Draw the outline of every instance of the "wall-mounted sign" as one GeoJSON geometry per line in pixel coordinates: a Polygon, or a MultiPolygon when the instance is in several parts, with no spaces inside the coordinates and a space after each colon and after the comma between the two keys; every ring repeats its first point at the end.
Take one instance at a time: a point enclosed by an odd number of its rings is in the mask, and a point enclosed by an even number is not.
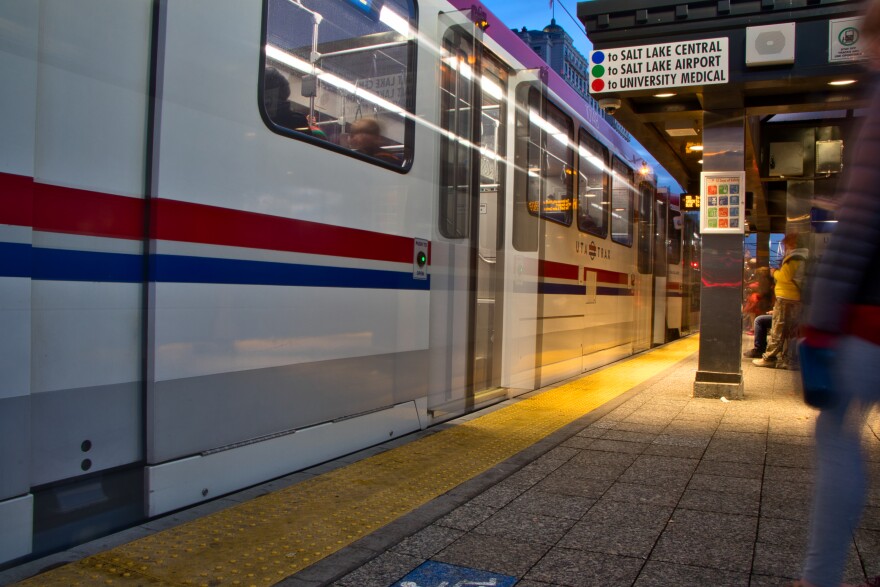
{"type": "Polygon", "coordinates": [[[845,18],[829,20],[829,62],[842,62],[866,59],[861,42],[861,33],[862,17],[845,18]]]}
{"type": "Polygon", "coordinates": [[[701,233],[744,233],[745,205],[745,172],[701,172],[700,205],[701,233]]]}
{"type": "Polygon", "coordinates": [[[728,38],[718,38],[599,50],[590,53],[590,89],[593,94],[634,90],[667,88],[700,85],[723,84],[729,82],[728,63],[728,38]]]}
{"type": "Polygon", "coordinates": [[[788,64],[793,64],[795,60],[796,25],[792,23],[778,23],[769,25],[746,27],[746,41],[745,62],[747,66],[758,66],[788,64]]]}

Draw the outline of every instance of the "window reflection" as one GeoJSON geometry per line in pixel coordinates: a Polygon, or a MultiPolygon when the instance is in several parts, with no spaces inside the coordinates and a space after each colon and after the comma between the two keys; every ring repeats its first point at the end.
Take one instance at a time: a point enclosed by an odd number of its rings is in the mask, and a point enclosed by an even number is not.
{"type": "Polygon", "coordinates": [[[266,116],[277,128],[316,138],[388,166],[404,167],[409,165],[412,151],[412,118],[401,115],[413,109],[412,79],[413,30],[411,25],[415,7],[410,0],[268,0],[267,21],[266,65],[263,75],[263,107],[266,116]]]}

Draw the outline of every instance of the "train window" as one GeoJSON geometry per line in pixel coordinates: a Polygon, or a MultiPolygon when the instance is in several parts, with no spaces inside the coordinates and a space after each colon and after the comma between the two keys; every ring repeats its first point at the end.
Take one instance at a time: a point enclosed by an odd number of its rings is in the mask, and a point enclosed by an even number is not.
{"type": "Polygon", "coordinates": [[[671,212],[668,217],[667,240],[668,244],[667,251],[667,262],[671,265],[677,265],[681,263],[682,226],[683,217],[677,212],[671,212]]]}
{"type": "Polygon", "coordinates": [[[474,159],[472,147],[474,88],[471,66],[473,62],[473,39],[457,29],[451,29],[444,38],[441,65],[441,112],[440,125],[443,130],[441,134],[440,221],[440,232],[448,238],[466,238],[470,232],[471,205],[473,192],[472,184],[474,159]]]}
{"type": "Polygon", "coordinates": [[[642,181],[639,187],[637,217],[637,262],[639,274],[648,274],[653,272],[653,267],[654,219],[654,200],[655,188],[648,181],[642,181]]]}
{"type": "Polygon", "coordinates": [[[634,175],[632,170],[621,160],[615,157],[612,161],[611,216],[611,232],[613,241],[628,246],[632,246],[633,240],[633,231],[634,175]]]}
{"type": "MultiPolygon", "coordinates": [[[[476,42],[473,37],[457,27],[453,27],[444,35],[440,73],[441,132],[440,209],[440,231],[446,238],[467,238],[470,233],[474,204],[480,204],[480,225],[495,214],[487,214],[489,209],[498,210],[498,197],[503,179],[507,73],[497,60],[476,42]],[[479,198],[475,194],[475,180],[479,177],[479,198]],[[475,153],[475,145],[479,145],[479,153],[475,153]],[[477,77],[474,70],[481,72],[477,77]]],[[[483,227],[480,232],[482,237],[488,238],[489,233],[497,236],[497,232],[483,227]]],[[[493,251],[496,243],[490,243],[493,251]]]]}
{"type": "Polygon", "coordinates": [[[603,238],[607,238],[609,198],[608,188],[609,184],[609,176],[607,167],[608,151],[603,145],[584,130],[579,133],[578,168],[578,199],[577,220],[579,230],[603,238]]]}
{"type": "MultiPolygon", "coordinates": [[[[499,60],[484,52],[482,56],[482,71],[480,87],[480,125],[477,129],[480,149],[479,163],[480,191],[480,212],[481,220],[487,216],[483,211],[488,206],[488,217],[492,219],[493,213],[500,216],[504,206],[503,190],[505,172],[507,99],[508,73],[499,60]]],[[[497,249],[503,246],[501,229],[489,227],[488,231],[481,229],[481,234],[485,235],[490,247],[497,249]],[[495,238],[488,238],[491,233],[495,238]]]]}
{"type": "Polygon", "coordinates": [[[528,159],[527,203],[529,212],[551,221],[566,225],[571,225],[573,213],[572,193],[573,153],[572,145],[573,135],[573,123],[571,119],[551,103],[543,101],[538,90],[532,87],[529,98],[529,130],[528,159]],[[542,114],[540,106],[543,102],[545,107],[542,114]]]}
{"type": "Polygon", "coordinates": [[[669,216],[669,196],[667,191],[662,191],[657,190],[654,205],[654,250],[653,255],[654,263],[653,272],[656,277],[667,277],[668,251],[668,228],[667,219],[669,216]]]}
{"type": "Polygon", "coordinates": [[[526,185],[533,180],[527,172],[528,166],[529,152],[534,141],[532,136],[533,132],[528,119],[528,112],[534,101],[532,97],[533,85],[527,81],[518,85],[516,91],[516,102],[514,122],[514,148],[513,153],[514,183],[512,191],[513,205],[512,239],[514,248],[518,251],[538,251],[539,222],[538,218],[530,213],[526,196],[528,190],[526,185]]]}
{"type": "Polygon", "coordinates": [[[265,19],[265,62],[260,79],[260,103],[262,115],[273,130],[395,169],[404,170],[410,167],[414,133],[412,117],[405,115],[414,109],[414,71],[415,7],[413,0],[266,0],[265,19]]]}

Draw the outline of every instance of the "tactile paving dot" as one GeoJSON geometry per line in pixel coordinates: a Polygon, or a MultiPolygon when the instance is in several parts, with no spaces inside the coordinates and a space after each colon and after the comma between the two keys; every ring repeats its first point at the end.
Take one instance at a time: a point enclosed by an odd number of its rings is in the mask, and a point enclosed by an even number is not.
{"type": "Polygon", "coordinates": [[[120,585],[245,585],[259,587],[275,584],[514,455],[553,432],[695,353],[700,339],[691,336],[614,365],[456,426],[278,491],[47,572],[19,584],[23,586],[120,585]]]}

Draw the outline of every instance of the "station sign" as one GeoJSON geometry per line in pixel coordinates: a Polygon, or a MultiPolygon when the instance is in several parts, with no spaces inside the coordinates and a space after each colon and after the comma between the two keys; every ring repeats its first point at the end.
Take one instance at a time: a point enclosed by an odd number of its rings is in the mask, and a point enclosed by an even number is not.
{"type": "Polygon", "coordinates": [[[728,38],[717,38],[598,50],[590,52],[590,91],[594,94],[650,89],[659,89],[701,85],[724,84],[729,82],[728,38]]]}

